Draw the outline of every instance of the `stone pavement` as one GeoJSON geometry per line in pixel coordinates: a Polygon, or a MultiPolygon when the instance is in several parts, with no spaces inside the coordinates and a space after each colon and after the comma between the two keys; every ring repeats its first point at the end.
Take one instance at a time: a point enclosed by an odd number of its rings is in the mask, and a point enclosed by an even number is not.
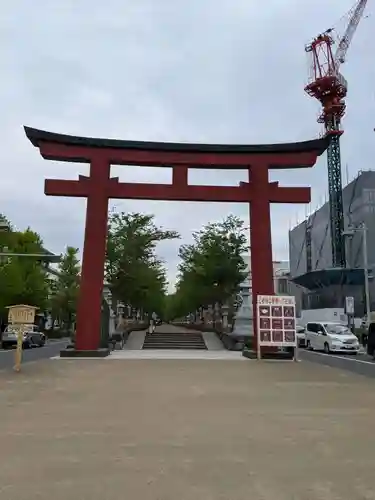
{"type": "MultiPolygon", "coordinates": [[[[149,349],[147,350],[125,350],[113,351],[109,357],[105,358],[108,361],[117,360],[140,359],[164,359],[171,360],[175,359],[186,360],[225,360],[246,362],[246,359],[242,356],[242,352],[238,352],[228,351],[224,349],[218,350],[195,350],[191,349],[187,350],[181,349],[149,349]]],[[[53,359],[59,360],[61,359],[57,356],[53,359]]]]}
{"type": "Polygon", "coordinates": [[[218,337],[215,332],[202,332],[202,334],[203,338],[208,350],[211,351],[225,351],[225,349],[222,343],[218,337]]]}
{"type": "Polygon", "coordinates": [[[142,331],[134,331],[130,333],[126,343],[124,347],[125,350],[141,350],[146,336],[146,330],[142,331]]]}
{"type": "Polygon", "coordinates": [[[374,428],[375,396],[373,381],[354,374],[307,362],[295,363],[245,361],[241,362],[193,360],[133,360],[108,362],[104,360],[48,360],[24,365],[22,373],[0,372],[0,498],[6,500],[124,500],[249,500],[324,500],[365,500],[375,498],[374,478],[375,464],[374,428]]]}

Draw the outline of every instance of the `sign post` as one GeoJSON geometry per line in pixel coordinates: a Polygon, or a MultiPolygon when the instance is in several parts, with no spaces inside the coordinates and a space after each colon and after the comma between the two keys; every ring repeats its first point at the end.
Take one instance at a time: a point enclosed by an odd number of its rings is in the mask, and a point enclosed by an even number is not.
{"type": "Polygon", "coordinates": [[[12,327],[17,335],[17,345],[15,353],[15,360],[14,371],[19,372],[21,368],[22,357],[23,341],[23,334],[25,325],[29,325],[34,323],[35,317],[36,307],[27,305],[14,305],[8,307],[8,322],[12,327]]]}
{"type": "Polygon", "coordinates": [[[261,347],[266,346],[279,347],[283,348],[290,347],[294,349],[294,358],[297,359],[296,354],[297,347],[296,324],[295,297],[291,296],[267,295],[258,295],[257,300],[257,329],[258,333],[257,352],[257,358],[261,360],[261,347]]]}

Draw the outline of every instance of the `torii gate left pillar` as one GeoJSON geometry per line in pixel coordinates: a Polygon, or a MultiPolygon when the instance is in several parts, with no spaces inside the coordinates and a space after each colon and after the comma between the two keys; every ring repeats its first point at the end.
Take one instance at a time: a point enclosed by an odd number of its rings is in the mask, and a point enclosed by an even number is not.
{"type": "MultiPolygon", "coordinates": [[[[328,146],[329,137],[300,143],[252,146],[156,143],[85,138],[51,133],[25,127],[26,135],[46,159],[91,164],[89,177],[79,176],[79,180],[45,180],[45,191],[46,195],[83,197],[87,198],[85,237],[82,262],[81,282],[77,316],[76,347],[69,355],[102,356],[108,355],[108,350],[100,348],[101,311],[108,218],[108,202],[110,198],[156,200],[250,203],[250,228],[254,331],[256,327],[256,297],[260,294],[270,295],[274,294],[270,210],[270,203],[310,203],[310,188],[288,187],[279,187],[277,182],[269,182],[269,169],[313,167],[317,158],[328,146]],[[119,183],[118,178],[110,178],[110,164],[149,166],[166,166],[173,169],[172,184],[119,183]],[[188,184],[188,168],[235,169],[246,169],[249,174],[249,182],[234,186],[193,186],[188,184]]],[[[258,337],[255,330],[254,341],[258,337]]]]}

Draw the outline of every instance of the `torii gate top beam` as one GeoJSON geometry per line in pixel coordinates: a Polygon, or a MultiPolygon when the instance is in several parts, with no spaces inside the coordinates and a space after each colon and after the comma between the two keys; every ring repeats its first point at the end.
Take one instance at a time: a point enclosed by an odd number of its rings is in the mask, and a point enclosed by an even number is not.
{"type": "Polygon", "coordinates": [[[90,138],[53,133],[24,126],[26,135],[33,145],[39,148],[42,155],[45,159],[70,162],[89,163],[94,159],[104,158],[112,164],[168,167],[182,165],[192,168],[231,169],[246,169],[257,164],[267,165],[269,169],[302,168],[309,168],[315,164],[317,156],[321,155],[327,148],[330,141],[329,136],[314,140],[291,143],[270,144],[262,145],[229,145],[133,141],[97,138],[90,138]]]}

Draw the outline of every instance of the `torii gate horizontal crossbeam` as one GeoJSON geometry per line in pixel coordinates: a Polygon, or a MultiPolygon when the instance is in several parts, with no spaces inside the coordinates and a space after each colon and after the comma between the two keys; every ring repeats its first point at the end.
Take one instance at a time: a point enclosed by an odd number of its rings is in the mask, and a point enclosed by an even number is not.
{"type": "MultiPolygon", "coordinates": [[[[248,202],[252,200],[257,187],[247,183],[243,183],[239,186],[199,186],[193,185],[177,186],[170,184],[126,183],[119,183],[116,177],[108,181],[106,192],[107,198],[118,199],[157,200],[188,201],[234,202],[235,203],[248,202]]],[[[89,178],[81,176],[80,180],[66,180],[46,179],[45,184],[45,194],[52,196],[88,197],[90,190],[89,178]]],[[[268,184],[268,202],[273,203],[310,203],[310,188],[300,187],[279,187],[277,181],[268,184]]]]}

